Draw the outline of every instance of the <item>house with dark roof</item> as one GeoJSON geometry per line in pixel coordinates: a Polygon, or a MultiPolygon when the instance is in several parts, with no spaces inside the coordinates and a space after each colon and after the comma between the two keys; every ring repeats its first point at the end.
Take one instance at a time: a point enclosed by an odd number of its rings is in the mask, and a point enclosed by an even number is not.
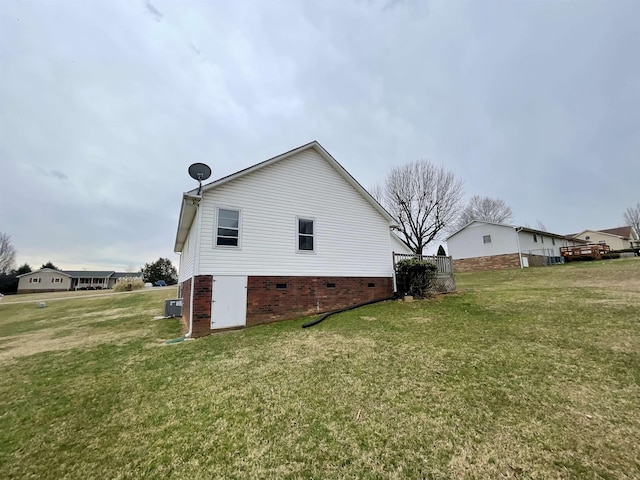
{"type": "Polygon", "coordinates": [[[591,244],[606,244],[614,251],[623,250],[640,247],[640,240],[631,226],[623,226],[614,228],[599,230],[590,230],[588,229],[576,234],[572,234],[570,238],[583,240],[591,244]]]}
{"type": "Polygon", "coordinates": [[[96,271],[56,270],[48,268],[42,268],[42,269],[24,274],[18,275],[19,281],[17,293],[39,293],[59,291],[88,290],[94,290],[109,289],[113,287],[119,279],[125,277],[142,278],[142,272],[130,273],[107,271],[96,271]]]}

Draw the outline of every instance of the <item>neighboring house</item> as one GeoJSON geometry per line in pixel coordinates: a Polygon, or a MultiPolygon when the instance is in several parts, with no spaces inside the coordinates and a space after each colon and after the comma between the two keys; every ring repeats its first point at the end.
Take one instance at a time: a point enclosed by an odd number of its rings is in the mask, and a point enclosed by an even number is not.
{"type": "Polygon", "coordinates": [[[607,244],[611,250],[623,250],[632,248],[636,248],[640,246],[640,242],[637,235],[630,226],[599,230],[585,230],[577,234],[570,235],[571,238],[580,239],[592,244],[607,244]]]}
{"type": "Polygon", "coordinates": [[[585,243],[578,239],[567,239],[565,235],[560,235],[524,227],[480,221],[473,221],[468,224],[447,238],[448,251],[454,260],[454,267],[456,272],[488,270],[494,270],[542,265],[561,262],[559,248],[565,246],[571,246],[585,243]]]}
{"type": "Polygon", "coordinates": [[[62,291],[92,289],[111,289],[119,279],[125,277],[142,278],[142,272],[132,273],[122,273],[111,271],[77,271],[57,270],[46,268],[20,275],[18,275],[19,281],[17,293],[28,293],[62,291]]]}
{"type": "Polygon", "coordinates": [[[393,251],[407,251],[407,247],[389,231],[396,221],[319,143],[315,141],[203,186],[183,194],[174,251],[180,254],[179,282],[184,303],[183,318],[188,330],[187,335],[200,336],[222,329],[237,328],[324,312],[390,297],[393,293],[393,251]]]}

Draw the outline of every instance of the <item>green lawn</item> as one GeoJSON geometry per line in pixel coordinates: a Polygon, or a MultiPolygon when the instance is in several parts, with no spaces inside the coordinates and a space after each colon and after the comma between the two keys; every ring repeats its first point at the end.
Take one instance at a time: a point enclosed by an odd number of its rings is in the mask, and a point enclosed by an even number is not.
{"type": "Polygon", "coordinates": [[[177,320],[152,321],[175,292],[166,290],[47,302],[46,309],[33,304],[0,303],[0,478],[203,478],[399,478],[549,478],[611,479],[640,478],[640,258],[542,268],[457,275],[458,293],[414,303],[387,302],[336,315],[314,328],[300,329],[303,319],[242,330],[171,345],[163,342],[181,334],[177,320]]]}

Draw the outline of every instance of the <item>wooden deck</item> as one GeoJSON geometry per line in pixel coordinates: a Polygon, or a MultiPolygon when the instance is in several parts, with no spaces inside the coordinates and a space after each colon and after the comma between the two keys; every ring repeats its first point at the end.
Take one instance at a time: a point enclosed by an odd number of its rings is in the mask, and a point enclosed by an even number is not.
{"type": "Polygon", "coordinates": [[[563,258],[564,256],[565,261],[569,261],[583,259],[601,259],[606,254],[610,252],[610,247],[605,244],[591,244],[587,245],[564,247],[560,247],[560,253],[563,258]]]}

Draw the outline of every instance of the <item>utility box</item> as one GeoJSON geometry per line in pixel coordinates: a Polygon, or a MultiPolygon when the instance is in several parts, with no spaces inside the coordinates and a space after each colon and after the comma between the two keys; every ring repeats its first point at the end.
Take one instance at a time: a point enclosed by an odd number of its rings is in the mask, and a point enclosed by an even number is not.
{"type": "Polygon", "coordinates": [[[170,317],[182,317],[183,299],[172,299],[170,300],[165,300],[165,317],[169,318],[170,317]]]}

